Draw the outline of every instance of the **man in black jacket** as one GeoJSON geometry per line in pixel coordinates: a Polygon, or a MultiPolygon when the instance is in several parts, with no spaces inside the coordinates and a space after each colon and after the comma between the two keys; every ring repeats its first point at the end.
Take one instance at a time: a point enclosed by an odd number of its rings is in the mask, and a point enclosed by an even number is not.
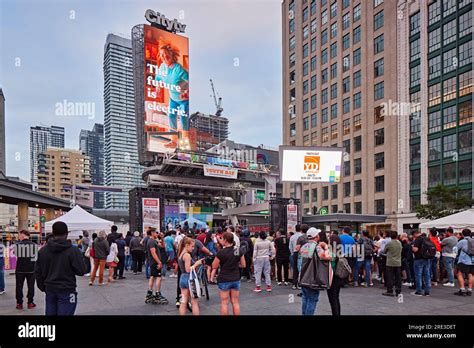
{"type": "Polygon", "coordinates": [[[111,233],[107,236],[107,240],[110,246],[111,244],[117,240],[120,236],[121,235],[117,232],[118,228],[116,225],[113,225],[111,228],[111,233]]]}
{"type": "Polygon", "coordinates": [[[38,249],[36,244],[30,240],[30,233],[23,229],[19,234],[19,241],[15,243],[14,248],[17,261],[15,273],[16,281],[16,299],[17,303],[16,308],[22,311],[23,307],[23,287],[26,279],[28,289],[27,296],[27,307],[31,309],[37,306],[34,302],[35,281],[34,268],[38,249]]]}
{"type": "Polygon", "coordinates": [[[86,269],[81,252],[78,248],[72,245],[70,240],[67,240],[68,228],[64,222],[57,222],[53,224],[53,237],[49,239],[46,245],[38,252],[38,259],[35,266],[35,272],[38,289],[46,293],[46,302],[45,315],[74,315],[77,304],[76,279],[75,275],[82,276],[86,273],[86,269]]]}

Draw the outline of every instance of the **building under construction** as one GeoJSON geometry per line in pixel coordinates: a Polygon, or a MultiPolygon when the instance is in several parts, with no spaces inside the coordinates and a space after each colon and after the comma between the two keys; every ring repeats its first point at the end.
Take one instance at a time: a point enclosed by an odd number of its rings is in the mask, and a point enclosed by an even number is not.
{"type": "Polygon", "coordinates": [[[205,114],[197,112],[190,115],[190,127],[196,129],[196,151],[205,151],[228,139],[229,133],[229,120],[225,117],[205,114]]]}

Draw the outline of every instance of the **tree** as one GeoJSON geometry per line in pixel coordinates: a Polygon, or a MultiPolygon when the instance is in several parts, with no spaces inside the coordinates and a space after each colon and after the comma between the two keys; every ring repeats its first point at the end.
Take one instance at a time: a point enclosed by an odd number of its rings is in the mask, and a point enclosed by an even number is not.
{"type": "Polygon", "coordinates": [[[472,198],[461,195],[459,187],[447,187],[441,184],[440,184],[424,192],[427,196],[428,204],[418,205],[415,209],[417,219],[423,219],[434,220],[440,218],[459,212],[474,205],[474,201],[472,198]]]}

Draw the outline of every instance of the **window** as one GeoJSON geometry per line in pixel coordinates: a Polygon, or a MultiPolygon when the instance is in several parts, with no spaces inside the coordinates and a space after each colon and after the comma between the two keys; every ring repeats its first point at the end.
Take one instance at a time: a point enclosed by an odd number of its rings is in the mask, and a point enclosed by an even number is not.
{"type": "Polygon", "coordinates": [[[312,202],[316,202],[317,200],[317,188],[313,188],[311,191],[311,196],[312,202]]]}
{"type": "Polygon", "coordinates": [[[354,205],[354,210],[355,214],[362,214],[362,202],[355,202],[354,205]]]}
{"type": "Polygon", "coordinates": [[[294,36],[290,38],[289,43],[289,49],[291,50],[295,48],[296,44],[296,40],[295,36],[294,36]]]}
{"type": "Polygon", "coordinates": [[[329,199],[328,188],[326,185],[324,188],[323,186],[323,200],[327,200],[329,199]]]}
{"type": "Polygon", "coordinates": [[[384,73],[384,59],[382,58],[374,62],[374,77],[378,77],[383,75],[384,73]]]}
{"type": "Polygon", "coordinates": [[[306,6],[303,10],[303,21],[304,23],[307,19],[308,21],[309,10],[308,6],[307,8],[306,6]]]}
{"type": "Polygon", "coordinates": [[[328,21],[328,15],[327,10],[325,10],[321,12],[321,25],[325,25],[328,21]]]}
{"type": "Polygon", "coordinates": [[[456,47],[452,49],[443,53],[443,73],[445,74],[450,72],[456,69],[457,64],[456,47]]]}
{"type": "Polygon", "coordinates": [[[383,192],[384,190],[384,177],[383,175],[381,176],[376,176],[375,179],[375,192],[383,192]]]}
{"type": "Polygon", "coordinates": [[[380,28],[384,25],[384,12],[382,9],[381,11],[375,14],[374,17],[374,31],[378,30],[380,28]]]}
{"type": "Polygon", "coordinates": [[[419,32],[420,30],[420,12],[417,12],[417,13],[410,16],[410,36],[411,36],[419,32]]]}
{"type": "Polygon", "coordinates": [[[310,86],[311,90],[312,91],[316,89],[317,85],[317,76],[315,75],[314,74],[311,78],[310,86]]]}
{"type": "Polygon", "coordinates": [[[333,22],[335,23],[332,23],[330,29],[331,29],[330,32],[330,38],[334,38],[337,34],[337,22],[333,22]]]}
{"type": "Polygon", "coordinates": [[[359,26],[353,30],[353,44],[356,44],[361,41],[361,27],[359,26]]]}
{"type": "Polygon", "coordinates": [[[438,104],[441,103],[441,85],[442,84],[438,83],[428,87],[428,106],[430,107],[438,104]]]}
{"type": "Polygon", "coordinates": [[[331,188],[331,199],[337,199],[338,193],[338,186],[336,185],[332,185],[331,188]]]}
{"type": "Polygon", "coordinates": [[[350,112],[350,97],[343,99],[343,114],[347,114],[346,113],[350,112]]]}
{"type": "Polygon", "coordinates": [[[449,107],[443,109],[443,129],[446,130],[455,127],[457,122],[456,105],[449,107]]]}
{"type": "Polygon", "coordinates": [[[361,129],[361,116],[360,114],[355,116],[354,115],[353,120],[354,132],[355,132],[361,129]]]}
{"type": "Polygon", "coordinates": [[[468,130],[470,131],[460,132],[459,134],[458,141],[459,145],[458,143],[459,151],[458,149],[459,155],[472,152],[472,130],[468,130]]]}
{"type": "MultiPolygon", "coordinates": [[[[469,71],[458,76],[459,80],[459,97],[473,93],[473,78],[472,73],[473,72],[469,71]]],[[[445,88],[445,92],[446,94],[446,90],[445,88]]]]}
{"type": "Polygon", "coordinates": [[[362,159],[360,158],[354,160],[354,174],[360,174],[362,171],[362,159]]]}
{"type": "Polygon", "coordinates": [[[384,167],[384,152],[382,152],[374,155],[374,159],[375,169],[383,169],[384,167]]]}
{"type": "Polygon", "coordinates": [[[416,144],[414,144],[410,145],[410,164],[419,164],[421,159],[420,143],[416,144]]]}
{"type": "Polygon", "coordinates": [[[345,50],[349,48],[350,46],[350,34],[347,34],[343,36],[343,50],[345,50]]]}
{"type": "Polygon", "coordinates": [[[303,47],[303,58],[307,58],[309,54],[309,45],[307,44],[306,43],[303,47]]]}
{"type": "Polygon", "coordinates": [[[324,109],[323,108],[321,112],[322,118],[322,123],[324,123],[328,122],[328,110],[329,109],[325,108],[324,109]]]}
{"type": "Polygon", "coordinates": [[[452,162],[454,163],[447,163],[443,164],[443,184],[446,185],[451,185],[456,184],[456,163],[452,162]]]}
{"type": "Polygon", "coordinates": [[[420,58],[420,38],[410,42],[410,62],[412,62],[420,58]]]}
{"type": "Polygon", "coordinates": [[[353,99],[353,109],[359,109],[361,106],[361,92],[357,92],[359,93],[354,94],[353,99]]]}
{"type": "Polygon", "coordinates": [[[469,11],[460,16],[458,20],[459,22],[459,36],[460,38],[471,33],[472,27],[472,11],[469,11]]]}
{"type": "Polygon", "coordinates": [[[328,75],[328,69],[326,68],[322,70],[321,74],[321,78],[322,84],[327,83],[329,78],[328,75]]]}
{"type": "Polygon", "coordinates": [[[410,88],[413,87],[417,86],[420,84],[421,76],[421,65],[419,64],[411,68],[410,69],[410,88]]]}
{"type": "Polygon", "coordinates": [[[353,52],[353,63],[355,67],[361,63],[361,48],[357,49],[353,52]]]}
{"type": "Polygon", "coordinates": [[[331,43],[330,50],[330,56],[331,58],[335,58],[337,55],[337,42],[336,42],[332,44],[331,43]]]}
{"type": "Polygon", "coordinates": [[[311,0],[310,9],[310,14],[313,15],[316,13],[316,0],[311,0]]]}
{"type": "Polygon", "coordinates": [[[359,70],[353,74],[353,87],[356,88],[361,86],[361,71],[359,70]]]}
{"type": "Polygon", "coordinates": [[[421,128],[421,114],[419,110],[418,112],[410,114],[410,138],[412,139],[420,136],[421,128]]]}
{"type": "Polygon", "coordinates": [[[311,31],[312,35],[314,33],[316,33],[317,29],[317,24],[316,19],[314,19],[311,21],[310,28],[311,26],[311,31]]]}
{"type": "Polygon", "coordinates": [[[294,88],[290,90],[290,102],[291,102],[295,101],[296,97],[296,92],[295,88],[294,88]]]}
{"type": "Polygon", "coordinates": [[[385,211],[384,199],[377,199],[379,200],[375,200],[375,214],[378,215],[383,215],[385,211]]]}
{"type": "Polygon", "coordinates": [[[309,66],[308,62],[305,62],[303,65],[303,76],[307,76],[309,72],[309,66]]]}
{"type": "Polygon", "coordinates": [[[428,61],[428,65],[429,79],[432,79],[440,76],[441,72],[441,56],[436,56],[428,61]]]}
{"type": "Polygon", "coordinates": [[[345,119],[347,120],[343,120],[343,135],[351,134],[350,133],[350,119],[345,119]]]}
{"type": "Polygon", "coordinates": [[[471,40],[459,46],[459,61],[458,66],[461,67],[463,66],[471,63],[472,53],[472,40],[471,40]]]}
{"type": "Polygon", "coordinates": [[[344,176],[350,176],[350,161],[345,161],[343,165],[344,169],[344,176]]]}
{"type": "Polygon", "coordinates": [[[289,24],[289,33],[292,34],[295,30],[295,19],[293,18],[294,19],[290,19],[289,24]]]}
{"type": "Polygon", "coordinates": [[[443,0],[443,16],[445,17],[452,13],[456,11],[456,4],[457,0],[443,0]]]}
{"type": "Polygon", "coordinates": [[[337,15],[337,1],[335,1],[332,5],[331,3],[330,12],[330,17],[333,18],[337,15]]]}
{"type": "Polygon", "coordinates": [[[440,20],[441,18],[441,2],[442,1],[438,0],[428,6],[428,25],[430,25],[440,20]]]}
{"type": "Polygon", "coordinates": [[[440,48],[441,46],[441,28],[438,28],[434,30],[429,32],[428,37],[429,35],[428,41],[429,51],[430,53],[440,48]]]}
{"type": "Polygon", "coordinates": [[[384,128],[382,128],[374,131],[374,140],[375,146],[381,145],[384,144],[384,128]]]}
{"type": "Polygon", "coordinates": [[[311,59],[310,63],[311,67],[311,71],[315,71],[317,67],[316,60],[316,56],[313,56],[311,59]]]}
{"type": "Polygon", "coordinates": [[[309,111],[309,106],[308,99],[304,99],[303,102],[303,113],[305,113],[309,111]]]}
{"type": "Polygon", "coordinates": [[[317,105],[317,95],[315,94],[316,95],[312,95],[311,98],[311,109],[315,109],[317,105]]]}
{"type": "Polygon", "coordinates": [[[321,45],[323,45],[327,43],[328,39],[327,29],[326,29],[322,31],[321,36],[321,45]]]}
{"type": "Polygon", "coordinates": [[[443,44],[446,45],[456,40],[456,19],[454,19],[449,22],[443,25],[443,44]]]}
{"type": "Polygon", "coordinates": [[[428,141],[428,157],[429,161],[438,160],[441,158],[441,138],[436,138],[428,141]]]}
{"type": "Polygon", "coordinates": [[[351,184],[350,182],[346,182],[345,184],[344,182],[344,186],[343,191],[344,197],[349,197],[351,193],[351,184]]]}
{"type": "Polygon", "coordinates": [[[329,50],[325,49],[321,52],[321,61],[322,65],[326,64],[328,60],[328,51],[329,50]]]}
{"type": "Polygon", "coordinates": [[[472,123],[472,101],[468,101],[462,103],[458,105],[459,111],[459,126],[461,126],[465,124],[472,123]]]}
{"type": "Polygon", "coordinates": [[[351,92],[350,91],[350,77],[347,77],[343,79],[343,85],[342,83],[343,89],[343,93],[351,92]]]}
{"type": "Polygon", "coordinates": [[[289,58],[289,66],[290,68],[294,66],[296,63],[296,54],[294,53],[292,53],[289,58]]]}
{"type": "Polygon", "coordinates": [[[456,76],[453,77],[444,81],[443,82],[443,101],[446,102],[448,101],[456,98],[456,88],[457,90],[456,83],[456,76]]]}
{"type": "Polygon", "coordinates": [[[350,57],[351,56],[347,55],[343,58],[343,72],[345,72],[349,70],[350,68],[350,57]]]}
{"type": "Polygon", "coordinates": [[[324,104],[328,102],[328,90],[327,88],[323,90],[322,89],[321,96],[321,104],[324,104]]]}
{"type": "Polygon", "coordinates": [[[322,143],[327,142],[329,139],[328,129],[327,127],[322,129],[322,143]]]}
{"type": "Polygon", "coordinates": [[[343,143],[343,147],[345,148],[345,152],[350,153],[350,139],[346,139],[348,140],[344,140],[343,143]]]}
{"type": "Polygon", "coordinates": [[[468,161],[463,161],[459,162],[459,182],[460,184],[464,183],[468,183],[472,182],[472,160],[466,160],[468,161]]]}
{"type": "Polygon", "coordinates": [[[314,113],[311,116],[311,127],[313,128],[317,126],[317,115],[318,114],[314,113]]]}
{"type": "Polygon", "coordinates": [[[337,84],[333,84],[332,86],[331,84],[331,99],[333,99],[337,98],[337,84]]]}
{"type": "Polygon", "coordinates": [[[384,35],[382,34],[374,39],[374,54],[380,53],[380,52],[384,51],[384,35]]]}
{"type": "Polygon", "coordinates": [[[383,110],[383,106],[378,106],[374,108],[374,123],[376,124],[382,122],[384,119],[383,110]]]}
{"type": "Polygon", "coordinates": [[[420,179],[420,175],[421,173],[419,169],[415,170],[410,171],[410,188],[411,190],[415,190],[420,189],[421,180],[420,179]]]}
{"type": "Polygon", "coordinates": [[[296,134],[296,124],[292,123],[294,124],[290,124],[290,136],[295,136],[296,134]]]}
{"type": "Polygon", "coordinates": [[[348,28],[349,28],[350,24],[350,14],[349,12],[345,14],[344,13],[342,22],[343,30],[344,30],[348,28]]]}
{"type": "Polygon", "coordinates": [[[315,52],[317,47],[316,42],[316,38],[312,38],[311,41],[311,53],[314,53],[315,52]]]}
{"type": "Polygon", "coordinates": [[[440,166],[436,166],[434,167],[429,167],[428,170],[428,187],[433,187],[441,183],[441,177],[440,170],[440,166]]]}
{"type": "Polygon", "coordinates": [[[362,182],[361,180],[358,180],[354,181],[354,194],[357,195],[361,195],[362,193],[362,182]]]}
{"type": "Polygon", "coordinates": [[[305,131],[309,130],[309,117],[305,117],[303,120],[303,130],[305,131]]]}
{"type": "Polygon", "coordinates": [[[330,76],[331,74],[331,79],[337,77],[337,63],[335,63],[331,65],[331,71],[330,76]]]}
{"type": "Polygon", "coordinates": [[[304,203],[309,203],[309,190],[304,190],[303,193],[303,199],[304,203]]]}
{"type": "Polygon", "coordinates": [[[440,111],[436,111],[428,114],[428,133],[433,133],[437,132],[441,130],[441,113],[440,111]]]}
{"type": "Polygon", "coordinates": [[[303,81],[303,93],[304,95],[308,93],[309,91],[308,84],[308,80],[304,80],[306,81],[303,81]]]}
{"type": "Polygon", "coordinates": [[[318,141],[317,136],[317,131],[313,131],[311,134],[311,137],[312,145],[316,145],[317,139],[318,141]]]}
{"type": "Polygon", "coordinates": [[[453,135],[444,136],[443,139],[443,158],[451,157],[455,155],[456,154],[457,146],[457,141],[456,134],[451,134],[453,135]]]}
{"type": "Polygon", "coordinates": [[[359,4],[353,8],[353,20],[354,22],[358,21],[361,17],[361,5],[359,4]]]}
{"type": "Polygon", "coordinates": [[[337,118],[337,104],[333,104],[332,106],[331,104],[331,119],[333,119],[337,118]]]}
{"type": "Polygon", "coordinates": [[[337,205],[332,205],[331,207],[331,211],[334,215],[335,214],[338,212],[338,205],[336,204],[337,205]]]}

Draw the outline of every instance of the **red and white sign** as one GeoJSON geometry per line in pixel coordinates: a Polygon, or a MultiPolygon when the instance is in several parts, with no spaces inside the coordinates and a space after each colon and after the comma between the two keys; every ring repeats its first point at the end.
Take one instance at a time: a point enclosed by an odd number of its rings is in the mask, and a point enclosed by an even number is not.
{"type": "Polygon", "coordinates": [[[159,232],[160,228],[160,208],[159,199],[155,198],[142,198],[142,214],[143,232],[146,232],[149,227],[155,227],[159,232]]]}
{"type": "Polygon", "coordinates": [[[224,178],[233,179],[237,179],[238,171],[238,169],[225,167],[221,166],[217,166],[205,165],[204,168],[204,175],[206,176],[224,178]]]}
{"type": "Polygon", "coordinates": [[[288,233],[292,232],[296,232],[295,228],[297,224],[298,218],[298,209],[297,205],[291,204],[287,206],[287,231],[288,233]]]}

